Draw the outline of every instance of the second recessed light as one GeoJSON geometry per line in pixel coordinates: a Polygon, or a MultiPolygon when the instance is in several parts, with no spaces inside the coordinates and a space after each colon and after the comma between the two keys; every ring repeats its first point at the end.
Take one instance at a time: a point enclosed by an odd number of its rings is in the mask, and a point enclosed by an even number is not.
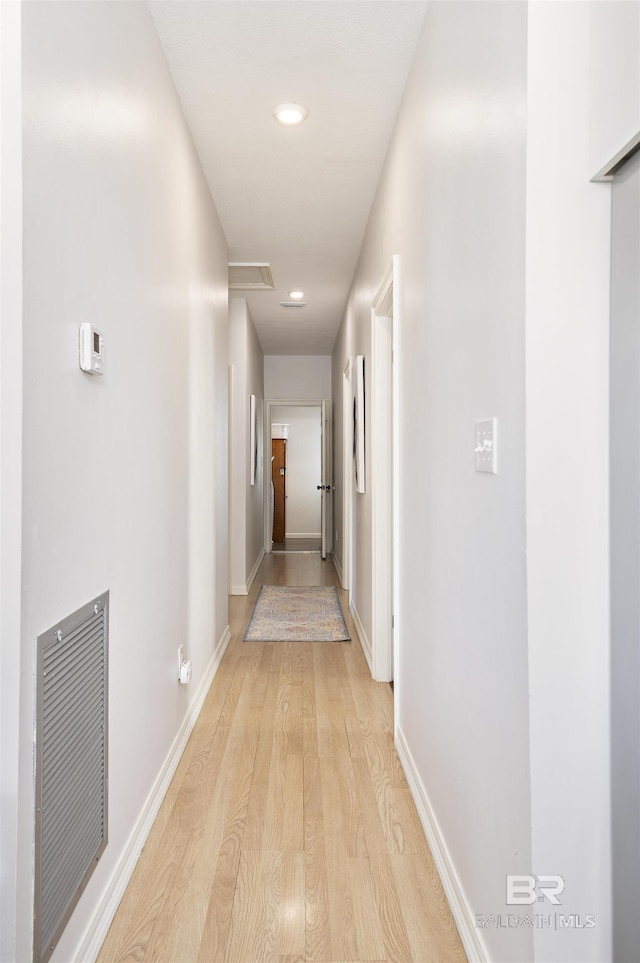
{"type": "Polygon", "coordinates": [[[305,292],[296,290],[297,291],[291,291],[289,292],[289,296],[294,300],[300,300],[304,297],[304,293],[305,292]]]}
{"type": "Polygon", "coordinates": [[[287,126],[294,126],[302,124],[308,115],[308,110],[302,105],[295,103],[286,103],[275,106],[272,110],[273,115],[280,124],[287,126]]]}

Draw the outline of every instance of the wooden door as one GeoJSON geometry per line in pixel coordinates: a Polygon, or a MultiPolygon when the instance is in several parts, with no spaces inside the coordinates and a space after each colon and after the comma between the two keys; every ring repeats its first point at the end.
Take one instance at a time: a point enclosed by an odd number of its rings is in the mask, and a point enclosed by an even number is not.
{"type": "Polygon", "coordinates": [[[272,539],[274,543],[281,543],[285,541],[286,521],[286,439],[272,439],[272,478],[274,489],[274,506],[272,539]]]}

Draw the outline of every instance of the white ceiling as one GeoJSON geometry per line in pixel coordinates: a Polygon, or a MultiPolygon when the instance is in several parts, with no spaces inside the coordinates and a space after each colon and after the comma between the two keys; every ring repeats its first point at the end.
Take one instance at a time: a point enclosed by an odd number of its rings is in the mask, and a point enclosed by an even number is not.
{"type": "Polygon", "coordinates": [[[246,292],[251,311],[265,354],[330,354],[338,330],[380,173],[426,8],[420,0],[167,0],[149,3],[229,245],[231,261],[269,261],[276,290],[246,292]],[[271,107],[291,100],[306,105],[310,115],[300,128],[285,128],[274,122],[271,107]],[[295,288],[305,291],[306,309],[285,309],[279,306],[295,288]]]}

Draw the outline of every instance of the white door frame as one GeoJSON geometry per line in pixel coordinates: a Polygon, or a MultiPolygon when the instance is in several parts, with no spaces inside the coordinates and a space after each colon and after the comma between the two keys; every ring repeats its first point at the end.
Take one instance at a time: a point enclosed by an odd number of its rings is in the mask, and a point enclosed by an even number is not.
{"type": "Polygon", "coordinates": [[[334,489],[333,478],[333,441],[332,418],[332,400],[324,400],[321,407],[321,553],[324,561],[331,554],[333,547],[333,493],[334,489]]]}
{"type": "Polygon", "coordinates": [[[323,402],[329,399],[300,400],[296,399],[287,399],[285,400],[265,400],[264,405],[263,441],[264,505],[264,545],[265,553],[271,553],[272,549],[271,533],[271,512],[270,495],[271,473],[271,407],[287,406],[292,407],[317,407],[322,411],[323,402]]]}
{"type": "Polygon", "coordinates": [[[370,381],[371,417],[367,433],[371,448],[372,550],[372,676],[377,681],[397,681],[396,671],[397,665],[399,575],[398,533],[399,529],[398,398],[397,346],[399,323],[399,257],[395,256],[377,291],[371,310],[371,377],[370,381]]]}
{"type": "Polygon", "coordinates": [[[353,360],[349,358],[343,372],[342,387],[343,469],[342,488],[343,486],[342,549],[341,580],[342,588],[350,592],[353,583],[352,572],[352,510],[353,488],[353,447],[352,381],[351,383],[353,360]]]}
{"type": "Polygon", "coordinates": [[[233,573],[232,564],[234,531],[233,520],[234,497],[233,492],[233,441],[234,437],[233,426],[233,392],[234,370],[233,364],[228,364],[228,480],[228,595],[233,594],[233,573]]]}

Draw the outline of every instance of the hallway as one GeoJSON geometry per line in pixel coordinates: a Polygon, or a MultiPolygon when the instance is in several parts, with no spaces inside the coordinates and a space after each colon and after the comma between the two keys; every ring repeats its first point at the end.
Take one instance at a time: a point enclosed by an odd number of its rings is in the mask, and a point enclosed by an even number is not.
{"type": "Polygon", "coordinates": [[[248,597],[230,598],[232,639],[101,952],[98,963],[125,961],[208,963],[215,961],[296,963],[340,961],[462,961],[465,956],[393,744],[393,698],[389,685],[372,683],[350,616],[345,612],[352,643],[242,643],[243,635],[261,584],[334,584],[339,588],[333,565],[312,554],[266,556],[248,597]]]}

